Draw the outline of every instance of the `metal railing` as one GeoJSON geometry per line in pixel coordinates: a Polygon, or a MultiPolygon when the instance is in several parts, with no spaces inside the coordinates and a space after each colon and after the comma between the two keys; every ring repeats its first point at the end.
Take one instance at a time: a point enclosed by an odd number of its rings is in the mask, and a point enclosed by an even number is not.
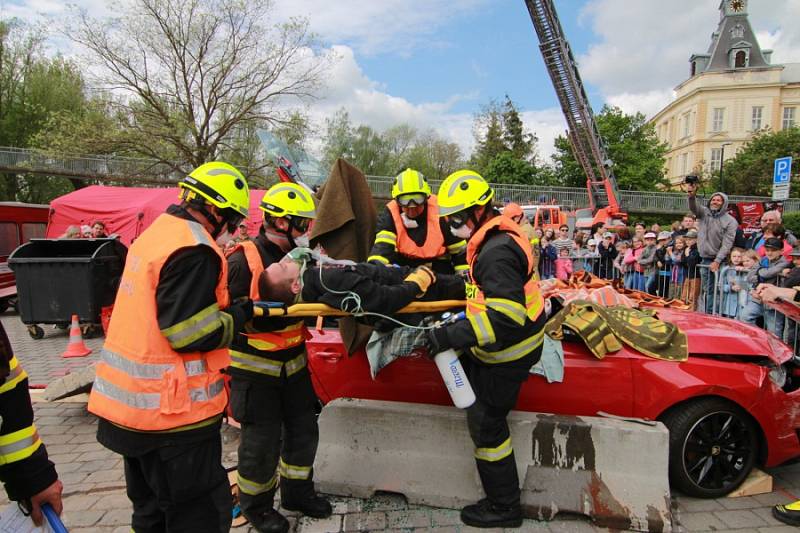
{"type": "MultiPolygon", "coordinates": [[[[94,156],[62,154],[49,154],[34,150],[10,147],[0,147],[0,171],[57,175],[66,177],[95,178],[124,181],[129,180],[167,185],[176,183],[180,176],[169,165],[146,159],[115,156],[94,156]]],[[[589,206],[589,198],[586,188],[508,184],[493,184],[497,202],[506,200],[524,204],[555,203],[569,210],[589,206]]],[[[630,213],[647,213],[680,214],[688,211],[687,195],[677,192],[654,192],[620,191],[620,198],[624,210],[630,213]]],[[[384,199],[390,198],[393,177],[383,176],[367,176],[367,180],[374,197],[384,199]]],[[[765,197],[745,196],[730,196],[730,202],[762,202],[771,200],[765,197]]],[[[800,211],[800,199],[793,198],[784,202],[784,211],[800,211]]],[[[442,181],[431,179],[431,187],[436,191],[442,181]]]]}

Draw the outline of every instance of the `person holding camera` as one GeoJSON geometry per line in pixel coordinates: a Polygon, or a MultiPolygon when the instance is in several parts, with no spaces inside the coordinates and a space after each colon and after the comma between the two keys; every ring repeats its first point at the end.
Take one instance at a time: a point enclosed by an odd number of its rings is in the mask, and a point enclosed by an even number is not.
{"type": "Polygon", "coordinates": [[[735,218],[727,212],[728,200],[727,195],[721,192],[713,192],[706,207],[697,203],[698,176],[687,176],[685,182],[688,195],[688,201],[690,210],[697,218],[696,226],[698,234],[697,248],[701,258],[701,284],[705,302],[704,309],[706,313],[712,313],[714,309],[716,281],[720,267],[727,257],[734,243],[738,225],[735,218]]]}

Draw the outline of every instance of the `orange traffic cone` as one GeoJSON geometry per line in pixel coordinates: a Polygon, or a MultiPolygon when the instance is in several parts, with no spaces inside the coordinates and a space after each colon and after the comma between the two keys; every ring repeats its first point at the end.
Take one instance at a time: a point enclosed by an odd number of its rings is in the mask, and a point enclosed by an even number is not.
{"type": "Polygon", "coordinates": [[[87,347],[83,341],[78,319],[78,315],[72,315],[69,343],[66,350],[62,355],[63,358],[85,357],[93,351],[87,347]]]}

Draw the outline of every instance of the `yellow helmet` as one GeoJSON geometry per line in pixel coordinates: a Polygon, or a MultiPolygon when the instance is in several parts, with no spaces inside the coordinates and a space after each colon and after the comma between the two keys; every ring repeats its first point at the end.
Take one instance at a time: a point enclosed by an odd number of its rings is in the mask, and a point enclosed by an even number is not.
{"type": "Polygon", "coordinates": [[[449,175],[442,183],[439,189],[438,195],[439,217],[448,216],[477,205],[485,205],[493,198],[494,192],[482,176],[471,170],[459,170],[449,175]]]}
{"type": "Polygon", "coordinates": [[[210,162],[199,166],[177,184],[181,190],[181,199],[190,200],[196,194],[221,209],[232,209],[243,217],[248,217],[249,201],[249,190],[247,182],[241,172],[231,165],[223,162],[210,162]]]}
{"type": "Polygon", "coordinates": [[[316,216],[316,212],[314,198],[310,191],[298,184],[281,182],[274,185],[268,189],[262,198],[259,208],[270,215],[277,217],[290,216],[308,218],[313,220],[316,216]]]}
{"type": "Polygon", "coordinates": [[[408,168],[395,177],[391,193],[394,199],[401,195],[412,194],[417,194],[421,193],[427,196],[431,195],[431,189],[424,175],[419,171],[408,168]]]}

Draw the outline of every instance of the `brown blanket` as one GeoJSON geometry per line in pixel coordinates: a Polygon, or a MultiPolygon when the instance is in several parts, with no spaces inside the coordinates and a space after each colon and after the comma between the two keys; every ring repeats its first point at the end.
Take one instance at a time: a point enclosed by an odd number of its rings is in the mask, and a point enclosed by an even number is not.
{"type": "MultiPolygon", "coordinates": [[[[375,234],[377,213],[372,199],[372,195],[364,175],[359,169],[340,158],[334,164],[327,180],[318,193],[317,217],[310,236],[312,248],[319,243],[330,257],[337,259],[349,259],[355,261],[365,261],[373,244],[375,234]]],[[[371,333],[372,328],[355,322],[351,316],[339,321],[343,342],[349,353],[353,353],[365,345],[371,333]]]]}

